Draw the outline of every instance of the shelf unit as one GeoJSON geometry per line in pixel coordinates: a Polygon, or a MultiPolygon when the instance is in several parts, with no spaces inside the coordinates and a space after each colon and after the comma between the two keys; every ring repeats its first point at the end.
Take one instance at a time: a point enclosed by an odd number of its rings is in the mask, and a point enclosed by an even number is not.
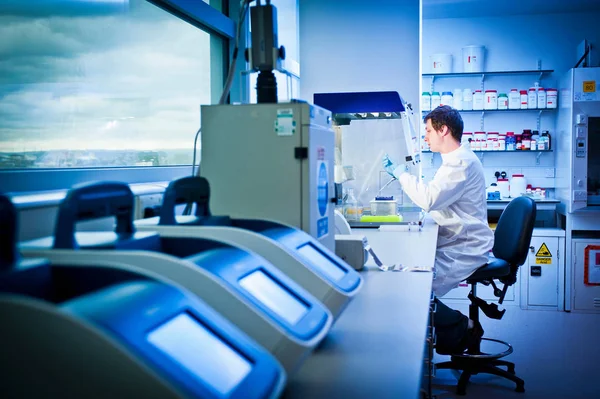
{"type": "MultiPolygon", "coordinates": [[[[539,75],[538,80],[541,80],[544,75],[548,75],[554,72],[554,70],[548,69],[544,70],[541,69],[537,70],[503,71],[477,72],[443,73],[426,73],[422,74],[422,78],[431,78],[430,92],[435,91],[435,82],[436,78],[480,78],[480,90],[485,91],[484,86],[485,78],[491,76],[514,76],[539,75]]],[[[494,114],[511,113],[530,113],[537,112],[536,123],[536,130],[541,131],[541,118],[544,112],[556,112],[557,108],[535,108],[533,109],[518,109],[496,110],[462,110],[458,112],[470,114],[475,113],[480,113],[480,130],[485,132],[484,121],[486,113],[494,114]]],[[[428,111],[422,111],[424,116],[428,111]]],[[[539,164],[539,156],[536,160],[539,164]]]]}
{"type": "Polygon", "coordinates": [[[445,73],[438,74],[430,73],[426,73],[422,74],[422,77],[430,77],[431,81],[430,92],[434,92],[434,83],[436,78],[476,77],[480,77],[481,81],[480,86],[481,90],[484,90],[484,82],[486,76],[504,76],[535,75],[539,75],[539,80],[542,80],[543,75],[553,73],[555,70],[522,70],[520,71],[502,71],[480,72],[445,73]]]}
{"type": "MultiPolygon", "coordinates": [[[[536,153],[536,164],[539,165],[540,163],[540,158],[542,154],[547,153],[551,153],[554,151],[552,149],[548,150],[537,150],[533,151],[529,150],[496,150],[476,151],[472,151],[477,155],[483,163],[484,154],[489,153],[527,153],[531,154],[536,153]]],[[[432,151],[428,150],[422,150],[421,153],[433,153],[432,151]]],[[[431,162],[433,165],[433,157],[431,157],[431,162]]]]}

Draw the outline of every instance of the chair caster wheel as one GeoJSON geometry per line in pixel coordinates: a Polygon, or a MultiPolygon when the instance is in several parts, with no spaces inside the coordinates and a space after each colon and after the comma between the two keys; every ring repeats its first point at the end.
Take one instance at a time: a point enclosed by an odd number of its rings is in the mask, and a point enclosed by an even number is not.
{"type": "Polygon", "coordinates": [[[517,392],[521,393],[525,392],[524,385],[518,385],[515,390],[517,392]]]}

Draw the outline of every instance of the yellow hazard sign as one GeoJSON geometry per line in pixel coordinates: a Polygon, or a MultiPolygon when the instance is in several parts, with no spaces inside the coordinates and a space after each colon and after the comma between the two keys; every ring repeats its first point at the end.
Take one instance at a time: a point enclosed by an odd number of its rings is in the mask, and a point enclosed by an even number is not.
{"type": "Polygon", "coordinates": [[[552,264],[552,259],[550,258],[536,258],[536,264],[541,265],[547,265],[552,264]]]}
{"type": "Polygon", "coordinates": [[[596,81],[584,81],[583,84],[583,92],[586,93],[594,93],[596,90],[596,81]]]}
{"type": "Polygon", "coordinates": [[[552,257],[552,255],[549,250],[546,244],[544,242],[540,247],[535,256],[538,257],[552,257]]]}

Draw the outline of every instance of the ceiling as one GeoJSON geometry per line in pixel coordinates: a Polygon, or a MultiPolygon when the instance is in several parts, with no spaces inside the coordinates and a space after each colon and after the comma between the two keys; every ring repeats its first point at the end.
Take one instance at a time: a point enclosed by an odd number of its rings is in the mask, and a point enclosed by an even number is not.
{"type": "Polygon", "coordinates": [[[423,18],[427,19],[448,18],[482,17],[530,14],[569,13],[581,12],[600,11],[600,0],[422,0],[423,8],[423,18]]]}

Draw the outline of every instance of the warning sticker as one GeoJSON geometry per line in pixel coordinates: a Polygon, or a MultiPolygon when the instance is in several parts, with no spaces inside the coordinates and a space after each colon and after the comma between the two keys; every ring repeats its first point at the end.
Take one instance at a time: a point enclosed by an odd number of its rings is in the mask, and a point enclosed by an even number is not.
{"type": "Polygon", "coordinates": [[[592,93],[596,91],[596,82],[594,81],[583,81],[583,92],[586,93],[592,93]]]}
{"type": "Polygon", "coordinates": [[[552,264],[552,259],[550,258],[536,258],[536,264],[541,265],[547,265],[552,264]]]}
{"type": "Polygon", "coordinates": [[[535,256],[538,257],[544,257],[551,258],[552,256],[546,244],[544,243],[543,243],[538,250],[535,256]]]}

